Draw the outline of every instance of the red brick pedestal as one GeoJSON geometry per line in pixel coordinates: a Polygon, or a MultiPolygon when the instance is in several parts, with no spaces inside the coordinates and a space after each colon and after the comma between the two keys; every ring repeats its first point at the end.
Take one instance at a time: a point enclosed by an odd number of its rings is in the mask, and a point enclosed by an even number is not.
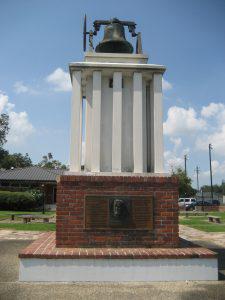
{"type": "Polygon", "coordinates": [[[176,177],[158,176],[149,174],[137,175],[89,175],[85,174],[79,175],[66,175],[60,176],[57,187],[57,208],[56,231],[56,247],[177,247],[179,242],[178,229],[178,183],[176,177]],[[109,228],[105,229],[87,229],[85,226],[85,198],[92,195],[103,196],[150,196],[153,200],[153,226],[151,230],[109,228]]]}
{"type": "Polygon", "coordinates": [[[56,235],[52,232],[46,233],[19,253],[20,266],[19,281],[34,281],[93,282],[103,281],[116,282],[203,280],[218,280],[218,273],[217,258],[215,253],[207,249],[193,245],[178,239],[178,208],[177,179],[172,177],[160,177],[148,175],[125,175],[121,176],[105,175],[84,175],[64,175],[59,178],[57,196],[57,226],[56,235]],[[118,219],[112,219],[112,211],[115,218],[115,210],[110,209],[118,200],[123,203],[129,213],[128,222],[119,221],[123,228],[118,227],[118,219]],[[101,207],[107,212],[105,216],[101,207]],[[86,217],[89,212],[89,219],[86,217]],[[102,229],[98,227],[104,225],[102,229]]]}

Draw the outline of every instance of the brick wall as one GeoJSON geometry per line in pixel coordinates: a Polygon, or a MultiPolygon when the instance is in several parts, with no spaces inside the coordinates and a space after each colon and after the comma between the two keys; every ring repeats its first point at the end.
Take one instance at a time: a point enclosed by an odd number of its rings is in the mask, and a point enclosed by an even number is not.
{"type": "Polygon", "coordinates": [[[176,247],[178,244],[178,186],[177,178],[173,177],[143,176],[121,176],[79,175],[64,175],[59,178],[57,186],[57,204],[56,227],[56,247],[114,247],[152,247],[156,246],[165,247],[176,247]],[[84,223],[84,200],[87,195],[108,195],[153,196],[154,200],[153,213],[154,217],[153,222],[153,230],[141,230],[125,229],[127,230],[113,229],[101,230],[85,229],[84,223]]]}

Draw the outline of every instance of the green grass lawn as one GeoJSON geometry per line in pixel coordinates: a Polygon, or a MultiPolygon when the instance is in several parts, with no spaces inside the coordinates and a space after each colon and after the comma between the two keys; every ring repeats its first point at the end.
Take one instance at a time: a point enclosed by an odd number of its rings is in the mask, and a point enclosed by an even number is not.
{"type": "MultiPolygon", "coordinates": [[[[56,227],[54,223],[30,223],[24,224],[21,219],[16,219],[16,215],[23,214],[27,214],[42,215],[42,212],[12,211],[0,211],[0,220],[7,219],[5,223],[0,223],[0,229],[26,230],[31,231],[55,231],[55,227],[56,227]],[[16,221],[20,220],[22,223],[14,223],[11,220],[10,222],[11,214],[15,214],[15,222],[16,221]],[[7,221],[8,217],[8,223],[7,221]]],[[[207,232],[225,232],[225,212],[209,212],[208,215],[220,216],[221,220],[221,224],[209,223],[207,216],[193,216],[185,217],[184,214],[180,215],[179,220],[180,224],[189,226],[193,228],[201,230],[207,232]]],[[[55,214],[51,211],[47,211],[44,215],[52,216],[55,214]]]]}
{"type": "MultiPolygon", "coordinates": [[[[0,217],[6,217],[4,216],[8,217],[9,215],[9,218],[11,214],[19,215],[23,214],[27,214],[42,215],[42,211],[0,211],[0,217]]],[[[52,211],[46,211],[45,214],[48,215],[54,215],[54,212],[52,211]]]]}
{"type": "Polygon", "coordinates": [[[221,224],[213,223],[209,223],[208,221],[208,217],[206,216],[192,216],[186,217],[183,215],[182,214],[179,218],[179,222],[180,224],[189,226],[193,228],[207,232],[225,232],[225,212],[208,212],[208,215],[219,216],[220,216],[221,220],[221,224]]]}
{"type": "MultiPolygon", "coordinates": [[[[55,225],[54,223],[35,223],[33,222],[25,224],[23,223],[23,219],[19,218],[16,217],[18,215],[29,215],[50,216],[54,216],[54,212],[50,211],[46,211],[45,214],[42,214],[42,211],[37,211],[33,212],[27,211],[0,211],[0,221],[0,229],[10,229],[17,230],[38,231],[55,231],[55,225]],[[14,221],[11,221],[11,215],[13,214],[15,215],[15,223],[13,223],[14,221]]],[[[50,221],[51,222],[51,218],[50,221]]]]}
{"type": "Polygon", "coordinates": [[[33,231],[55,231],[56,225],[53,223],[26,223],[28,224],[20,223],[0,223],[0,229],[11,229],[16,230],[33,231]]]}

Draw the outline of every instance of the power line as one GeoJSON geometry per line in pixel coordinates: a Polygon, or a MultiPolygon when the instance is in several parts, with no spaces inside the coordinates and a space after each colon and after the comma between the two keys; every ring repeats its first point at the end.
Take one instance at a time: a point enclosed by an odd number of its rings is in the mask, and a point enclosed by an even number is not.
{"type": "Polygon", "coordinates": [[[210,171],[210,178],[211,192],[211,198],[213,201],[213,189],[212,174],[212,166],[211,155],[211,151],[213,148],[212,149],[212,144],[209,144],[209,157],[210,171]]]}

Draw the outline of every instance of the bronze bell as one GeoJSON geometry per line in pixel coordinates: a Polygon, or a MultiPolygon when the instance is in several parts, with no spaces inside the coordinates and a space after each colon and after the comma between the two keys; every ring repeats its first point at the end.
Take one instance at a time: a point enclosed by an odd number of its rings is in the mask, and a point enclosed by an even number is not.
{"type": "Polygon", "coordinates": [[[104,31],[104,37],[102,41],[97,46],[95,50],[96,52],[107,53],[133,53],[133,46],[126,40],[124,27],[121,23],[117,18],[115,18],[111,20],[110,24],[105,26],[104,31]]]}

